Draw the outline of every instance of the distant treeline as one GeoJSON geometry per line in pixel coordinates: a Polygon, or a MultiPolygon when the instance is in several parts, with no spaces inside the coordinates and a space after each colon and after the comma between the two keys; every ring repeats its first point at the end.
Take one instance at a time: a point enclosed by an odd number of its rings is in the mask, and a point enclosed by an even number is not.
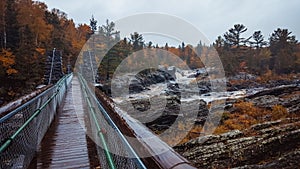
{"type": "MultiPolygon", "coordinates": [[[[300,71],[300,46],[290,31],[286,29],[277,28],[266,41],[261,31],[255,31],[251,37],[242,37],[248,29],[242,24],[237,24],[217,39],[213,44],[206,46],[200,42],[196,46],[192,46],[183,42],[177,47],[171,47],[167,43],[163,46],[156,45],[152,42],[145,42],[141,34],[133,32],[129,38],[120,39],[119,31],[114,29],[115,24],[107,20],[105,24],[101,26],[97,27],[97,21],[92,17],[89,25],[85,24],[76,25],[72,19],[68,19],[67,14],[57,9],[48,10],[46,3],[29,0],[0,0],[0,7],[0,104],[18,97],[35,89],[35,87],[43,82],[44,69],[44,65],[46,57],[46,51],[50,51],[55,48],[63,53],[64,71],[69,63],[73,67],[81,49],[88,39],[94,34],[100,35],[99,39],[105,43],[112,43],[116,45],[107,52],[99,67],[98,73],[101,78],[106,80],[111,78],[116,67],[128,56],[136,51],[147,48],[158,48],[171,52],[179,57],[191,68],[198,68],[203,66],[205,62],[214,62],[211,58],[218,54],[220,57],[227,75],[233,75],[238,72],[246,72],[258,75],[262,75],[266,73],[283,74],[296,73],[300,71]]],[[[128,65],[134,66],[139,63],[137,57],[128,61],[128,65]]],[[[101,48],[101,45],[96,44],[96,48],[101,48]]]]}
{"type": "MultiPolygon", "coordinates": [[[[208,62],[214,62],[215,56],[218,55],[222,62],[226,75],[233,75],[242,72],[254,74],[259,76],[267,73],[276,75],[296,73],[299,73],[300,69],[300,45],[297,41],[295,36],[287,29],[283,29],[279,28],[274,31],[266,41],[261,31],[255,31],[251,37],[243,37],[243,33],[247,32],[247,28],[242,24],[236,24],[223,35],[218,37],[213,44],[208,46],[201,43],[201,41],[195,46],[187,45],[183,42],[177,47],[170,47],[167,43],[163,46],[154,45],[152,41],[145,43],[141,34],[134,32],[131,37],[123,40],[117,39],[118,43],[108,52],[104,58],[104,60],[101,64],[99,73],[104,76],[105,72],[109,72],[107,76],[108,78],[112,76],[114,70],[122,60],[132,53],[139,50],[148,48],[159,48],[170,52],[178,56],[192,69],[203,67],[208,62]],[[111,64],[108,69],[107,63],[111,64]]],[[[139,63],[137,59],[135,60],[130,60],[129,65],[135,66],[139,63]]],[[[106,31],[103,31],[102,27],[99,34],[105,34],[106,31]]],[[[143,55],[151,57],[151,53],[146,53],[143,55]]],[[[107,39],[114,39],[114,37],[106,38],[107,39]]],[[[162,60],[162,64],[167,63],[162,60]]]]}
{"type": "Polygon", "coordinates": [[[298,73],[300,70],[300,46],[295,37],[288,29],[283,29],[279,28],[273,31],[267,41],[262,34],[261,31],[255,31],[251,37],[243,37],[243,33],[247,31],[247,28],[242,24],[237,24],[222,36],[218,37],[214,44],[214,46],[218,52],[220,56],[224,66],[225,70],[228,74],[234,74],[237,72],[242,71],[260,75],[271,71],[274,74],[283,74],[298,73]]]}

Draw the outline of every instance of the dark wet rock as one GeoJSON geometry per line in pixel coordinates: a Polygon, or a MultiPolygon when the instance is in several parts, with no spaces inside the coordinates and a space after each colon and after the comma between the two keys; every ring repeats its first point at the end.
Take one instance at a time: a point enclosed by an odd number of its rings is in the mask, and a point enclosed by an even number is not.
{"type": "Polygon", "coordinates": [[[145,88],[141,82],[135,79],[130,81],[129,89],[129,93],[138,93],[144,90],[145,88]]]}
{"type": "Polygon", "coordinates": [[[183,118],[188,121],[192,121],[192,123],[200,124],[204,124],[209,112],[206,102],[202,100],[196,100],[189,102],[182,102],[175,96],[157,96],[147,99],[136,99],[120,103],[118,106],[127,112],[132,117],[138,120],[143,123],[153,131],[162,131],[169,128],[174,123],[177,118],[183,118]],[[163,102],[166,101],[166,103],[163,102]]]}
{"type": "Polygon", "coordinates": [[[299,87],[300,81],[298,80],[271,80],[265,83],[259,83],[253,80],[245,80],[247,81],[236,83],[238,84],[232,84],[229,82],[227,82],[227,90],[230,91],[238,90],[243,89],[263,88],[274,88],[279,87],[285,85],[294,85],[299,87]]]}
{"type": "Polygon", "coordinates": [[[231,168],[235,167],[244,168],[253,168],[257,167],[264,168],[298,168],[298,163],[294,162],[300,160],[299,152],[300,144],[300,122],[296,119],[287,119],[285,120],[277,121],[253,126],[251,129],[243,131],[236,130],[219,135],[209,135],[197,138],[178,146],[174,147],[176,151],[180,153],[197,167],[200,168],[231,168]]]}
{"type": "Polygon", "coordinates": [[[105,83],[101,84],[95,87],[101,90],[103,92],[108,96],[111,96],[111,88],[109,83],[105,83]]]}
{"type": "MultiPolygon", "coordinates": [[[[136,90],[133,88],[134,92],[140,92],[141,87],[140,85],[142,85],[145,88],[153,84],[162,83],[167,83],[167,88],[166,93],[169,95],[179,95],[180,92],[190,93],[194,94],[195,92],[198,94],[204,94],[210,92],[211,92],[211,83],[207,80],[202,80],[197,82],[197,85],[194,86],[189,84],[178,84],[175,82],[176,78],[175,74],[176,70],[175,68],[171,69],[171,68],[167,69],[160,69],[153,71],[155,70],[146,70],[139,73],[134,77],[139,81],[137,82],[133,82],[133,86],[134,86],[139,83],[136,90]]],[[[195,75],[192,75],[197,77],[201,75],[205,76],[208,73],[201,71],[203,70],[195,70],[195,75]]]]}
{"type": "Polygon", "coordinates": [[[0,106],[3,105],[4,101],[4,98],[0,98],[0,106]]]}
{"type": "Polygon", "coordinates": [[[159,70],[164,72],[168,74],[172,77],[176,77],[175,74],[178,68],[174,67],[176,66],[172,66],[170,67],[160,67],[159,70]]]}
{"type": "Polygon", "coordinates": [[[296,85],[285,85],[287,86],[282,86],[271,88],[266,89],[249,96],[246,98],[253,98],[266,95],[271,95],[278,96],[282,94],[291,93],[295,91],[300,91],[300,87],[299,87],[296,85]]]}
{"type": "Polygon", "coordinates": [[[174,81],[176,77],[170,74],[166,71],[164,71],[157,69],[159,70],[146,70],[139,73],[135,76],[144,86],[148,86],[152,84],[154,84],[166,82],[172,80],[174,81]]]}
{"type": "Polygon", "coordinates": [[[192,70],[195,72],[191,74],[187,77],[189,78],[193,78],[202,77],[203,78],[208,76],[208,71],[207,73],[206,69],[200,68],[201,69],[196,69],[192,70]]]}
{"type": "Polygon", "coordinates": [[[130,93],[138,93],[146,89],[147,89],[147,87],[153,84],[162,83],[166,82],[173,81],[175,80],[175,76],[173,76],[167,72],[166,71],[158,70],[146,70],[139,73],[135,76],[133,80],[130,81],[129,90],[130,93]]]}
{"type": "Polygon", "coordinates": [[[228,82],[227,85],[227,90],[230,91],[234,91],[244,89],[249,89],[253,88],[262,87],[262,85],[258,83],[253,81],[254,82],[250,81],[252,82],[247,82],[236,84],[232,84],[228,82]]]}
{"type": "Polygon", "coordinates": [[[261,130],[272,127],[273,126],[278,125],[283,121],[281,120],[275,120],[277,121],[272,121],[263,123],[259,123],[259,124],[252,125],[250,129],[256,131],[261,130]]]}
{"type": "Polygon", "coordinates": [[[300,150],[299,148],[295,150],[294,151],[282,154],[280,157],[276,158],[272,161],[268,162],[265,162],[265,164],[247,165],[245,165],[240,167],[236,167],[233,169],[269,169],[282,168],[297,169],[299,168],[300,150]]]}
{"type": "Polygon", "coordinates": [[[207,108],[207,103],[205,101],[201,100],[199,102],[199,109],[197,117],[195,120],[195,124],[202,125],[204,124],[206,120],[209,113],[208,106],[207,108]]]}
{"type": "Polygon", "coordinates": [[[167,87],[166,91],[165,91],[167,95],[174,95],[178,97],[180,97],[180,88],[178,84],[178,83],[175,82],[175,81],[171,81],[167,83],[167,87]]]}
{"type": "Polygon", "coordinates": [[[211,92],[211,83],[208,81],[200,81],[197,83],[199,90],[199,94],[204,94],[210,92],[211,92]]]}
{"type": "Polygon", "coordinates": [[[295,94],[289,97],[289,98],[283,101],[286,101],[282,104],[286,107],[287,107],[288,112],[293,113],[300,113],[300,93],[295,93],[295,94]]]}
{"type": "Polygon", "coordinates": [[[288,112],[293,113],[299,113],[300,111],[300,87],[299,87],[295,85],[289,85],[287,86],[283,86],[264,90],[255,94],[251,95],[246,98],[246,100],[253,103],[254,105],[259,107],[271,109],[273,106],[277,105],[281,105],[286,108],[287,108],[288,112]]]}
{"type": "Polygon", "coordinates": [[[210,91],[209,87],[205,86],[206,87],[199,88],[199,94],[204,94],[210,92],[210,91]]]}
{"type": "Polygon", "coordinates": [[[279,105],[280,103],[280,98],[272,95],[265,95],[251,99],[251,101],[249,102],[251,102],[256,106],[266,108],[271,108],[275,105],[279,105]]]}
{"type": "Polygon", "coordinates": [[[167,85],[168,88],[172,90],[179,90],[179,86],[178,83],[174,82],[175,81],[170,81],[167,85]]]}

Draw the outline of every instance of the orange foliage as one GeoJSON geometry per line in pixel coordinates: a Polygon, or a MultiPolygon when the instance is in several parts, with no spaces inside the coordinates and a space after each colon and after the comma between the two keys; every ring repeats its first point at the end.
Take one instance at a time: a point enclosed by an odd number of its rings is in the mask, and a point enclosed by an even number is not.
{"type": "Polygon", "coordinates": [[[214,133],[217,134],[223,133],[234,129],[243,130],[248,128],[252,125],[259,123],[260,123],[271,120],[277,120],[283,118],[285,118],[292,115],[287,112],[286,108],[280,105],[277,105],[273,106],[271,110],[266,109],[262,108],[256,107],[250,102],[246,102],[242,101],[242,102],[237,103],[234,105],[236,109],[234,112],[230,113],[224,113],[222,118],[221,125],[217,127],[214,133]]]}
{"type": "MultiPolygon", "coordinates": [[[[276,120],[289,117],[293,117],[293,114],[289,114],[286,108],[280,105],[275,105],[270,109],[262,108],[254,106],[251,102],[240,101],[234,104],[235,110],[234,112],[224,112],[219,126],[215,129],[214,134],[219,134],[227,132],[231,130],[236,130],[234,129],[243,130],[250,128],[252,125],[272,120],[276,120]]],[[[168,129],[173,131],[171,131],[168,136],[169,137],[162,139],[167,143],[172,146],[178,143],[179,138],[180,140],[179,144],[185,143],[200,136],[201,132],[205,132],[202,125],[195,125],[190,129],[183,123],[179,122],[176,126],[172,126],[173,129],[168,129]]],[[[161,134],[161,132],[157,130],[156,134],[161,134]]]]}
{"type": "Polygon", "coordinates": [[[272,119],[275,120],[282,118],[286,118],[289,114],[288,115],[287,109],[280,105],[276,105],[272,107],[272,119]]]}
{"type": "Polygon", "coordinates": [[[6,71],[7,74],[9,75],[17,73],[17,72],[18,71],[11,67],[15,64],[15,57],[12,52],[8,51],[9,50],[2,49],[1,53],[0,54],[0,62],[2,62],[2,65],[6,71]]]}
{"type": "Polygon", "coordinates": [[[44,48],[36,48],[36,51],[41,55],[45,55],[46,51],[44,48]]]}

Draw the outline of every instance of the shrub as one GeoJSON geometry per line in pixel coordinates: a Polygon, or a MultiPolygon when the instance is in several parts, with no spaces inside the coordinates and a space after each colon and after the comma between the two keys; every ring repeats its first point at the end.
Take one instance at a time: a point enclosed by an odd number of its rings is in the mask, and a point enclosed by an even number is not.
{"type": "Polygon", "coordinates": [[[286,118],[288,116],[288,112],[286,108],[281,105],[276,105],[272,107],[272,120],[278,120],[276,119],[286,118]]]}

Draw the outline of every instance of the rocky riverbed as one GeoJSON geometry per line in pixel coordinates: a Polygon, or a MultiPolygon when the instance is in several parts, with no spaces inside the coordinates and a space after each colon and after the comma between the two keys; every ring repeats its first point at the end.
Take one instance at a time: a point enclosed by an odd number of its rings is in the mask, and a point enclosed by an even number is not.
{"type": "Polygon", "coordinates": [[[181,70],[177,68],[169,68],[164,70],[146,71],[140,73],[136,75],[132,75],[124,76],[123,79],[119,79],[117,84],[121,88],[126,81],[130,81],[129,89],[129,93],[115,97],[112,99],[121,106],[135,118],[140,119],[148,118],[146,125],[151,128],[166,128],[171,125],[178,115],[184,115],[193,109],[193,111],[198,111],[198,115],[194,120],[196,124],[203,124],[209,112],[208,104],[217,100],[226,100],[224,107],[225,110],[232,111],[233,102],[234,103],[239,99],[251,102],[256,106],[270,108],[275,105],[282,105],[287,108],[289,112],[295,112],[300,109],[299,104],[299,81],[294,80],[289,82],[285,81],[271,82],[273,83],[267,85],[265,84],[246,85],[246,84],[241,85],[226,83],[226,85],[229,91],[219,92],[213,92],[210,82],[207,77],[207,73],[203,69],[191,71],[181,70]],[[189,107],[192,105],[196,105],[198,106],[189,107]]]}
{"type": "MultiPolygon", "coordinates": [[[[191,140],[188,142],[174,147],[176,151],[177,151],[193,163],[197,168],[250,168],[273,168],[299,168],[300,150],[300,125],[299,121],[300,109],[300,88],[299,84],[288,84],[269,88],[265,88],[239,99],[245,102],[250,102],[257,107],[267,109],[271,109],[276,105],[280,105],[286,108],[289,118],[272,121],[266,120],[266,122],[257,124],[241,131],[235,130],[219,135],[208,135],[191,140]]],[[[235,109],[232,105],[238,99],[227,101],[227,111],[234,113],[235,109]]]]}
{"type": "MultiPolygon", "coordinates": [[[[298,168],[299,166],[297,162],[300,158],[300,125],[299,121],[300,113],[300,81],[296,79],[288,80],[269,81],[268,83],[259,83],[251,80],[254,76],[247,75],[248,80],[240,83],[226,83],[227,91],[221,92],[214,92],[206,72],[202,70],[187,71],[178,69],[176,70],[170,69],[169,72],[162,70],[141,73],[136,76],[129,75],[135,79],[130,81],[129,94],[121,95],[117,97],[113,97],[113,100],[130,115],[143,123],[154,132],[159,133],[164,131],[171,127],[176,119],[184,117],[193,121],[196,125],[200,126],[204,125],[210,112],[211,103],[220,100],[226,101],[222,108],[228,113],[236,113],[235,103],[240,102],[252,103],[253,106],[271,111],[274,106],[279,105],[286,109],[288,114],[287,117],[276,121],[269,121],[272,119],[266,117],[264,122],[259,123],[242,130],[233,130],[229,132],[217,135],[208,135],[192,139],[182,144],[175,146],[175,150],[192,162],[192,164],[199,168],[298,168]],[[193,115],[191,112],[197,112],[193,115]],[[189,94],[183,95],[184,92],[189,94]]],[[[233,77],[238,79],[242,77],[233,77]]],[[[118,82],[122,83],[122,79],[118,82]]]]}

